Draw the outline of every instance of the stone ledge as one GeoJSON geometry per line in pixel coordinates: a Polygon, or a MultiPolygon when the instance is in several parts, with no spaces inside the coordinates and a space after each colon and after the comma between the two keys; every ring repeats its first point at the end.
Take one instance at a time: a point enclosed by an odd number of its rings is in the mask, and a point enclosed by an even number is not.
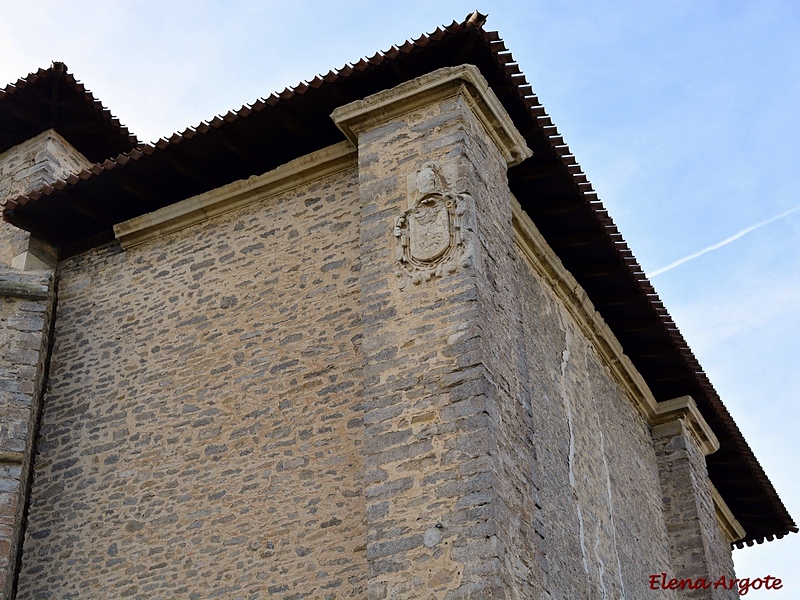
{"type": "Polygon", "coordinates": [[[512,196],[513,221],[515,233],[515,241],[522,254],[535,271],[541,275],[562,301],[583,332],[593,344],[620,384],[624,387],[635,406],[651,427],[682,417],[686,418],[687,426],[698,441],[705,454],[711,454],[719,448],[719,442],[710,427],[699,412],[693,399],[687,396],[663,402],[657,402],[644,379],[624,352],[623,347],[594,306],[584,290],[555,254],[516,199],[512,196]]]}
{"type": "Polygon", "coordinates": [[[618,381],[623,385],[633,403],[648,423],[657,413],[657,403],[644,379],[624,352],[621,345],[602,317],[596,310],[584,290],[555,254],[516,199],[512,196],[513,221],[515,233],[515,241],[522,254],[535,271],[541,275],[561,300],[583,332],[593,344],[618,381]]]}
{"type": "Polygon", "coordinates": [[[0,272],[0,296],[37,300],[45,299],[49,296],[52,277],[52,271],[26,272],[17,272],[6,270],[0,272]]]}
{"type": "Polygon", "coordinates": [[[660,432],[667,436],[672,433],[669,429],[669,425],[680,419],[684,421],[687,429],[694,437],[705,455],[713,454],[719,447],[719,442],[716,436],[700,413],[693,399],[689,396],[683,396],[656,404],[656,414],[651,420],[651,425],[654,429],[654,437],[658,436],[655,428],[660,427],[660,432]]]}
{"type": "Polygon", "coordinates": [[[717,524],[731,545],[735,542],[744,538],[747,533],[735,517],[715,487],[709,482],[715,513],[717,524]]]}
{"type": "Polygon", "coordinates": [[[124,249],[135,247],[157,237],[173,233],[243,207],[298,187],[344,169],[356,166],[356,152],[348,142],[341,142],[289,162],[261,175],[234,182],[219,188],[115,225],[114,234],[124,249]]]}
{"type": "Polygon", "coordinates": [[[0,451],[0,464],[23,464],[25,457],[25,453],[17,451],[0,451]]]}
{"type": "Polygon", "coordinates": [[[457,67],[442,68],[387,90],[380,92],[338,108],[332,112],[331,117],[352,143],[357,146],[359,132],[376,126],[399,115],[429,104],[440,102],[449,97],[459,96],[463,97],[505,158],[508,166],[515,166],[533,154],[502,105],[481,74],[478,68],[472,65],[462,65],[457,67]]]}

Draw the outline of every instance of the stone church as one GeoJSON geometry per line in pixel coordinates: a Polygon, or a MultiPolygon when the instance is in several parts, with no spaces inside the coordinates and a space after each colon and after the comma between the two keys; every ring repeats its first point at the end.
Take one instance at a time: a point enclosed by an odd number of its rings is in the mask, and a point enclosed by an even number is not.
{"type": "Polygon", "coordinates": [[[737,598],[730,549],[781,537],[798,530],[718,395],[503,42],[478,14],[149,145],[140,143],[60,62],[0,89],[0,191],[4,220],[0,234],[0,561],[6,598],[441,599],[620,599],[737,598]]]}

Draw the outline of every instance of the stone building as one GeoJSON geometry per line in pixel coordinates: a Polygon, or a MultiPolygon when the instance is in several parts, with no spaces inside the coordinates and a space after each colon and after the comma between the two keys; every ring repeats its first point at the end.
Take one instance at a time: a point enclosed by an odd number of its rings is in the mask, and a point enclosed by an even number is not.
{"type": "Polygon", "coordinates": [[[694,581],[734,577],[730,548],[782,537],[796,527],[732,419],[500,38],[474,13],[468,19],[159,141],[142,146],[59,62],[0,90],[0,187],[5,222],[0,233],[0,473],[0,549],[6,598],[629,598],[735,598],[732,589],[663,589],[661,576],[694,581]]]}

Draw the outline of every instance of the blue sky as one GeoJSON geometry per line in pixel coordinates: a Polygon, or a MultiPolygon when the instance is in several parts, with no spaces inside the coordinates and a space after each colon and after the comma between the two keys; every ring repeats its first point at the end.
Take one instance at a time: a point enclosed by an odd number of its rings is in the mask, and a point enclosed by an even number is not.
{"type": "MultiPolygon", "coordinates": [[[[763,1],[559,2],[370,2],[142,1],[134,3],[32,0],[29,4],[0,0],[0,86],[59,59],[142,140],[153,140],[375,52],[466,15],[476,7],[490,16],[486,28],[499,31],[648,274],[785,213],[782,217],[655,276],[652,281],[795,519],[800,519],[799,459],[796,444],[800,390],[800,215],[797,188],[800,158],[800,3],[763,1]]],[[[800,598],[800,534],[734,553],[739,576],[773,575],[784,578],[784,591],[750,592],[750,598],[800,598]]]]}

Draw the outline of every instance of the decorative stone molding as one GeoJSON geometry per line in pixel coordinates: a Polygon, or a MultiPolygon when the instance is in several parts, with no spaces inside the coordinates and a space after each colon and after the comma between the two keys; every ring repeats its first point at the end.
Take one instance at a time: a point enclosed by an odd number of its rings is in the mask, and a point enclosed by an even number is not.
{"type": "Polygon", "coordinates": [[[353,144],[357,145],[359,132],[372,128],[397,116],[425,105],[441,102],[451,97],[461,96],[468,104],[504,157],[509,167],[518,164],[532,155],[523,137],[516,128],[502,105],[481,74],[478,68],[472,65],[463,66],[442,68],[387,90],[338,108],[330,116],[353,144]]]}
{"type": "Polygon", "coordinates": [[[715,511],[716,520],[720,529],[730,544],[731,544],[745,537],[746,533],[744,529],[735,517],[713,484],[709,483],[715,511]]]}
{"type": "Polygon", "coordinates": [[[346,142],[341,142],[286,163],[267,173],[232,183],[115,225],[114,229],[115,235],[124,249],[135,247],[157,237],[173,233],[251,204],[304,185],[315,180],[356,165],[356,155],[354,149],[346,142]]]}
{"type": "Polygon", "coordinates": [[[720,445],[716,436],[700,413],[693,399],[689,396],[683,396],[668,401],[657,403],[656,408],[656,413],[650,421],[652,428],[669,428],[679,419],[685,421],[686,429],[692,434],[705,456],[717,451],[720,445]]]}
{"type": "Polygon", "coordinates": [[[448,186],[438,168],[433,163],[426,163],[414,176],[410,176],[409,208],[396,219],[393,232],[396,240],[395,262],[399,288],[404,288],[409,278],[415,284],[456,271],[458,267],[467,268],[471,267],[472,255],[466,236],[467,220],[474,216],[474,202],[470,194],[453,192],[448,186]]]}
{"type": "Polygon", "coordinates": [[[42,300],[48,298],[50,291],[50,274],[24,274],[6,270],[0,265],[0,296],[20,298],[34,300],[42,300]]]}
{"type": "Polygon", "coordinates": [[[683,417],[706,455],[713,453],[719,448],[719,442],[708,424],[700,413],[693,399],[687,396],[663,402],[657,402],[642,376],[624,352],[622,346],[589,299],[586,293],[570,272],[566,269],[541,235],[529,217],[514,197],[512,203],[516,245],[531,267],[545,279],[575,319],[584,333],[592,342],[617,379],[623,386],[636,407],[652,428],[683,417]]]}
{"type": "Polygon", "coordinates": [[[590,340],[638,410],[648,423],[657,413],[657,403],[644,379],[624,352],[622,346],[596,309],[581,286],[549,246],[530,218],[524,211],[517,200],[512,195],[512,206],[515,241],[520,252],[534,272],[539,274],[559,298],[586,336],[590,340]]]}

